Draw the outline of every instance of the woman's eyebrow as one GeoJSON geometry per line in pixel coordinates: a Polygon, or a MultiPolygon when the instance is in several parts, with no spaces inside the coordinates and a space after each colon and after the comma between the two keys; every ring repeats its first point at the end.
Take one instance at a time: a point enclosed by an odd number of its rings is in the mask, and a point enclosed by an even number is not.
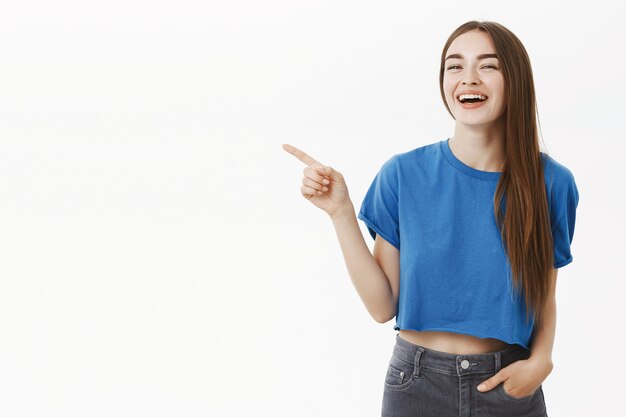
{"type": "MultiPolygon", "coordinates": [[[[498,58],[496,54],[482,54],[477,56],[478,59],[495,58],[497,59],[498,58]]],[[[463,59],[463,56],[460,54],[452,54],[445,58],[446,62],[449,59],[463,59]]]]}

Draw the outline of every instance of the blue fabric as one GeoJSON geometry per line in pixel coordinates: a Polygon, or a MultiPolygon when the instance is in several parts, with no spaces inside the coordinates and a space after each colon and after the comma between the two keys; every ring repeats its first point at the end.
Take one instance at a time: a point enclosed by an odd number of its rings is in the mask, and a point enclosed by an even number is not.
{"type": "MultiPolygon", "coordinates": [[[[400,286],[395,329],[434,330],[468,334],[483,338],[496,338],[511,344],[519,344],[528,350],[534,323],[534,315],[526,322],[524,297],[513,288],[512,276],[494,214],[494,195],[501,173],[477,170],[461,162],[450,150],[448,138],[391,157],[383,164],[365,195],[358,216],[365,224],[373,240],[377,234],[400,250],[400,286]]],[[[554,244],[554,268],[561,268],[574,260],[570,248],[573,236],[579,196],[574,177],[570,170],[542,151],[542,157],[554,244]]]]}

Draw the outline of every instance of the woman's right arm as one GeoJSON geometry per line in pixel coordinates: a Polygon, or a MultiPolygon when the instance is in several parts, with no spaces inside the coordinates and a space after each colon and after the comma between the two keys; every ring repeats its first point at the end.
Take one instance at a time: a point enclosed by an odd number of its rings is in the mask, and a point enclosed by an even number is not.
{"type": "Polygon", "coordinates": [[[353,284],[370,315],[379,323],[385,323],[396,315],[399,281],[399,250],[378,236],[375,241],[373,256],[367,246],[357,222],[354,207],[349,197],[348,189],[342,174],[329,166],[323,165],[309,155],[292,145],[284,144],[283,149],[295,156],[307,165],[303,171],[301,192],[304,197],[317,207],[325,211],[332,219],[348,271],[353,284]]]}
{"type": "Polygon", "coordinates": [[[350,203],[331,217],[343,254],[350,278],[361,299],[371,316],[379,323],[385,323],[396,316],[399,285],[399,250],[378,235],[376,237],[373,256],[366,244],[362,233],[358,225],[353,205],[350,203]]]}

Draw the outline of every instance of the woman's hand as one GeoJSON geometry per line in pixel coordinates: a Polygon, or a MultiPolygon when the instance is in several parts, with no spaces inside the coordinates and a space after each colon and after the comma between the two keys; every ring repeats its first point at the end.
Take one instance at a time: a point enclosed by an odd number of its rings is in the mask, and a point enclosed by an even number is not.
{"type": "Polygon", "coordinates": [[[503,383],[503,388],[506,393],[514,397],[522,398],[531,396],[539,387],[548,376],[552,370],[551,363],[528,359],[523,359],[514,362],[503,368],[497,374],[478,385],[485,385],[485,389],[478,390],[484,392],[495,388],[498,384],[503,383]]]}
{"type": "Polygon", "coordinates": [[[348,190],[342,174],[331,167],[321,164],[313,158],[297,148],[288,144],[282,144],[283,149],[290,153],[308,166],[303,169],[304,176],[302,180],[303,185],[300,189],[303,196],[332,217],[341,213],[343,209],[351,205],[348,190]]]}

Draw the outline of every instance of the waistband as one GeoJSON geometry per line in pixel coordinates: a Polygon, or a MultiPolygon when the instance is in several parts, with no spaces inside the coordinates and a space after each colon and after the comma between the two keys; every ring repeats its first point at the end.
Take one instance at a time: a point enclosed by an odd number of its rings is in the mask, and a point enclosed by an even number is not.
{"type": "Polygon", "coordinates": [[[471,374],[492,373],[496,373],[502,368],[520,359],[527,359],[530,355],[530,351],[518,344],[511,344],[504,349],[499,351],[477,354],[457,354],[434,350],[410,342],[400,337],[398,332],[396,335],[396,343],[393,349],[393,356],[406,362],[415,364],[415,372],[419,375],[419,370],[425,368],[459,376],[471,374]]]}

